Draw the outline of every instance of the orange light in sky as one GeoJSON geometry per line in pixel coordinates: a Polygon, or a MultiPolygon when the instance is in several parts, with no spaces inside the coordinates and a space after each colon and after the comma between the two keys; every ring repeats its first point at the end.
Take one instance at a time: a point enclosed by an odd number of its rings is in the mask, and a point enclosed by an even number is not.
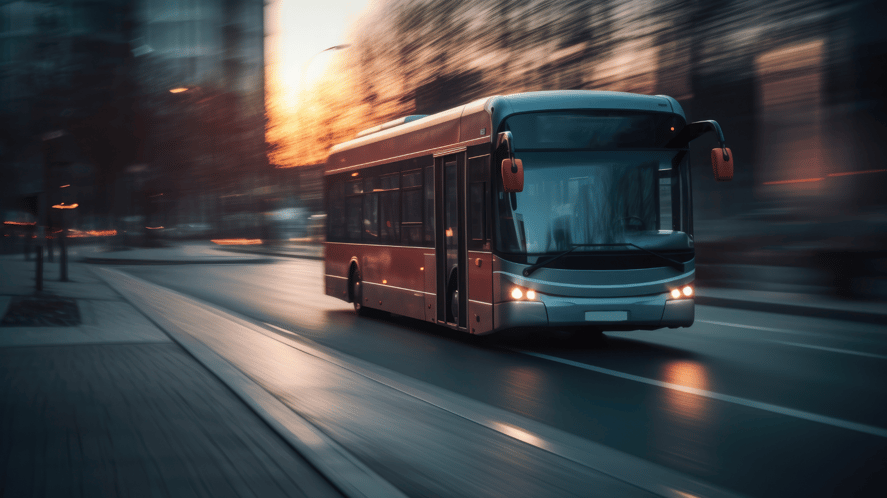
{"type": "Polygon", "coordinates": [[[188,90],[188,88],[182,87],[178,87],[169,90],[170,92],[175,94],[184,92],[188,90]]]}
{"type": "Polygon", "coordinates": [[[62,203],[57,205],[53,205],[52,208],[57,209],[74,209],[76,208],[80,205],[76,203],[68,205],[64,203],[62,203]]]}

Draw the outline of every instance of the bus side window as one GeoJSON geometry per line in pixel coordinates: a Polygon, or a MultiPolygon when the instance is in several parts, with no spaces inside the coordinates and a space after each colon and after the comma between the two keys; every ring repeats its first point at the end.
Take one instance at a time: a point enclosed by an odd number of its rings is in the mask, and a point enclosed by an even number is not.
{"type": "Polygon", "coordinates": [[[434,220],[434,170],[433,166],[425,167],[424,190],[424,235],[424,245],[427,247],[434,247],[434,231],[435,227],[434,220]]]}
{"type": "Polygon", "coordinates": [[[423,234],[422,228],[422,169],[402,173],[402,188],[402,235],[401,244],[411,246],[421,246],[423,234]]]}
{"type": "Polygon", "coordinates": [[[344,183],[340,180],[333,177],[328,180],[333,183],[329,190],[328,203],[328,212],[329,214],[327,226],[328,230],[328,240],[336,242],[344,240],[345,236],[345,208],[344,183]]]}
{"type": "Polygon", "coordinates": [[[373,192],[378,189],[379,178],[375,176],[368,176],[364,178],[363,191],[364,191],[363,206],[363,226],[360,240],[365,243],[376,244],[379,240],[379,217],[378,194],[373,192]]]}
{"type": "Polygon", "coordinates": [[[345,192],[346,196],[345,201],[346,235],[347,242],[360,242],[363,223],[362,203],[363,205],[363,189],[362,180],[352,180],[347,182],[345,192]]]}
{"type": "Polygon", "coordinates": [[[381,233],[381,242],[384,244],[400,244],[400,190],[400,174],[394,174],[381,177],[380,208],[380,213],[381,223],[380,227],[381,233]]]}
{"type": "Polygon", "coordinates": [[[489,169],[489,156],[483,156],[469,159],[469,179],[468,202],[469,231],[468,250],[483,250],[486,242],[486,212],[489,169]]]}

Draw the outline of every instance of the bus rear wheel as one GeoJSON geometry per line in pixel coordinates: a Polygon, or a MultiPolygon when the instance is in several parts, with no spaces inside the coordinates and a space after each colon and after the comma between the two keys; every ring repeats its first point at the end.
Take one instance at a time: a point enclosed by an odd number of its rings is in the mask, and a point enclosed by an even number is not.
{"type": "Polygon", "coordinates": [[[367,315],[369,311],[363,304],[362,285],[361,279],[359,271],[355,268],[352,273],[351,286],[351,293],[352,301],[355,313],[361,316],[367,315]]]}

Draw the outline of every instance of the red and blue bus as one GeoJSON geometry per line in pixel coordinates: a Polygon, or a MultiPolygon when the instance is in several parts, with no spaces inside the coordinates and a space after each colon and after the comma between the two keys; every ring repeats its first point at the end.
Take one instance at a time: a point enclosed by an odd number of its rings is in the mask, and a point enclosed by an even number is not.
{"type": "Polygon", "coordinates": [[[716,180],[730,180],[733,173],[732,154],[716,121],[687,122],[680,104],[671,97],[595,91],[549,91],[484,98],[438,114],[405,117],[362,132],[354,140],[332,147],[324,175],[328,226],[324,250],[326,294],[351,302],[359,314],[375,309],[415,318],[478,335],[509,329],[546,327],[595,331],[688,327],[693,324],[695,263],[689,142],[711,130],[721,143],[711,154],[716,180]]]}

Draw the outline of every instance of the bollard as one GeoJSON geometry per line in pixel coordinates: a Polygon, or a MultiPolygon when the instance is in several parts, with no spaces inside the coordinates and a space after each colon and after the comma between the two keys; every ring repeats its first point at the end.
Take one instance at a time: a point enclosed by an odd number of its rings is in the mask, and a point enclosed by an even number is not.
{"type": "Polygon", "coordinates": [[[69,281],[68,280],[67,253],[67,247],[65,234],[65,230],[63,228],[62,231],[59,235],[60,257],[60,281],[65,282],[69,281]]]}
{"type": "Polygon", "coordinates": [[[43,246],[39,244],[36,247],[36,287],[37,291],[43,291],[43,246]]]}

